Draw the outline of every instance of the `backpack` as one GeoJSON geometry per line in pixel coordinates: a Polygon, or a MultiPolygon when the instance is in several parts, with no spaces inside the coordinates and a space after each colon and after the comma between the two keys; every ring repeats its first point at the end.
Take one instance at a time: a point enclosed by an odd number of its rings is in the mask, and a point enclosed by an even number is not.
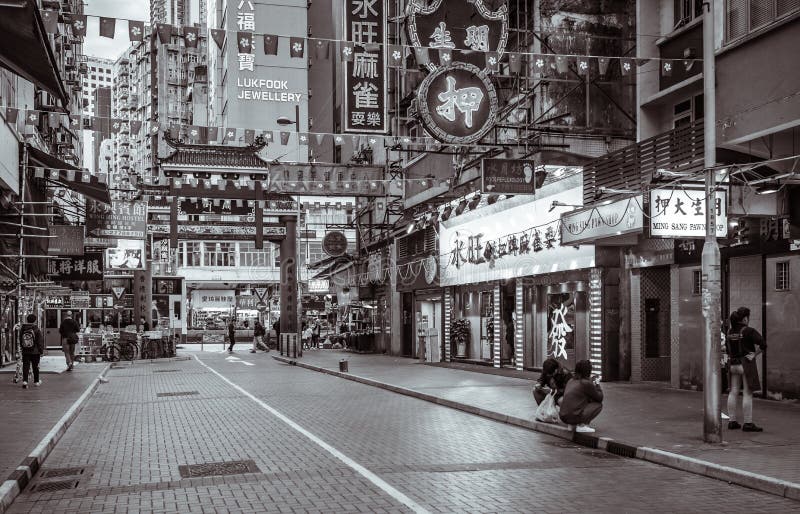
{"type": "Polygon", "coordinates": [[[21,347],[24,349],[30,349],[34,348],[35,344],[36,336],[35,332],[33,328],[27,328],[22,332],[21,341],[21,347]]]}
{"type": "Polygon", "coordinates": [[[741,364],[741,358],[747,353],[744,348],[741,329],[738,330],[732,329],[728,331],[726,338],[726,348],[732,364],[741,364]]]}

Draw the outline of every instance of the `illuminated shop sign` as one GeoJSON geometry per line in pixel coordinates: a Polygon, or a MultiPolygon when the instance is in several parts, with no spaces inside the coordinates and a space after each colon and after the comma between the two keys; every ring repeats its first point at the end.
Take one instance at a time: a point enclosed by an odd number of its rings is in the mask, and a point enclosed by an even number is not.
{"type": "Polygon", "coordinates": [[[346,4],[344,34],[348,44],[342,49],[345,76],[344,87],[346,96],[344,104],[344,131],[364,133],[386,133],[388,129],[387,108],[387,64],[386,51],[387,29],[386,4],[385,0],[348,0],[346,4]]]}
{"type": "Polygon", "coordinates": [[[593,244],[596,240],[621,235],[633,233],[640,233],[643,229],[643,215],[642,211],[643,199],[642,194],[607,204],[599,204],[586,209],[582,209],[562,214],[562,241],[566,244],[593,244]]]}
{"type": "Polygon", "coordinates": [[[551,209],[552,201],[558,201],[565,204],[579,204],[582,200],[581,188],[575,188],[538,200],[521,202],[502,211],[482,215],[477,211],[474,217],[440,223],[439,227],[440,243],[439,267],[440,284],[446,286],[545,274],[592,267],[595,261],[595,246],[584,246],[562,245],[560,236],[561,222],[559,215],[562,210],[551,209]]]}
{"type": "Polygon", "coordinates": [[[437,70],[425,78],[418,91],[419,115],[423,125],[432,136],[441,141],[454,144],[474,142],[480,140],[495,124],[498,101],[495,89],[486,75],[474,65],[458,62],[437,70]]]}
{"type": "MultiPolygon", "coordinates": [[[[706,195],[704,190],[677,188],[673,189],[659,188],[650,191],[650,235],[654,237],[677,238],[704,238],[706,231],[706,195]]],[[[716,237],[722,238],[727,237],[728,228],[727,217],[727,196],[726,191],[722,190],[716,192],[714,204],[716,212],[716,237]]]]}
{"type": "Polygon", "coordinates": [[[485,52],[496,52],[498,63],[504,52],[508,39],[507,5],[502,5],[495,11],[489,10],[482,0],[435,0],[426,7],[423,2],[412,2],[408,22],[408,35],[413,46],[432,49],[427,66],[430,72],[456,61],[472,64],[483,70],[488,66],[485,52]],[[438,52],[441,48],[451,52],[438,52]]]}

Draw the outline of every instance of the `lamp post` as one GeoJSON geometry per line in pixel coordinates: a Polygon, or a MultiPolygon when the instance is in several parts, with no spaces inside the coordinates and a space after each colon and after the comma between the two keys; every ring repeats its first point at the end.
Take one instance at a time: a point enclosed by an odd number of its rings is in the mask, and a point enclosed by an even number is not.
{"type": "MultiPolygon", "coordinates": [[[[299,227],[301,214],[300,207],[299,194],[296,199],[297,205],[296,221],[292,231],[287,226],[287,231],[285,239],[281,244],[281,249],[286,251],[286,256],[281,251],[281,261],[283,270],[285,258],[293,258],[295,263],[294,284],[285,283],[283,273],[281,277],[281,287],[286,289],[290,287],[296,302],[296,315],[293,321],[296,330],[297,340],[297,345],[296,356],[302,356],[301,294],[300,281],[298,274],[300,271],[298,250],[299,244],[299,227]],[[288,241],[291,237],[294,241],[288,241]]],[[[293,121],[284,116],[279,117],[276,121],[279,125],[286,126],[291,124],[295,124],[295,131],[298,136],[297,146],[298,150],[298,161],[300,160],[299,137],[299,132],[300,110],[299,105],[295,105],[295,120],[293,121]]],[[[282,327],[281,333],[289,327],[288,323],[281,323],[282,327]],[[282,328],[285,324],[286,329],[282,328]]],[[[281,297],[282,301],[288,297],[282,290],[281,297]]],[[[286,305],[282,305],[282,316],[286,305]]]]}
{"type": "Polygon", "coordinates": [[[704,318],[703,344],[704,416],[703,437],[705,442],[714,443],[722,442],[722,430],[720,416],[720,395],[721,385],[719,361],[720,353],[721,313],[721,257],[716,235],[716,158],[715,70],[714,33],[715,0],[707,0],[704,4],[706,10],[703,21],[703,70],[704,92],[704,153],[706,209],[706,225],[705,242],[702,254],[702,310],[704,318]]]}

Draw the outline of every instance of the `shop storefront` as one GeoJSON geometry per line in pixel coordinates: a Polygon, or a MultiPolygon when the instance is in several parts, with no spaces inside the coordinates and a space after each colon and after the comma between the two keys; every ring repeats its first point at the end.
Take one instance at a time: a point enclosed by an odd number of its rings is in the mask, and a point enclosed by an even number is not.
{"type": "Polygon", "coordinates": [[[591,359],[600,374],[603,360],[603,323],[604,281],[609,277],[599,267],[594,246],[561,245],[560,215],[566,208],[582,204],[581,176],[577,174],[544,187],[534,197],[521,195],[458,216],[440,224],[440,253],[441,283],[445,288],[445,317],[448,326],[450,359],[492,363],[494,367],[538,368],[547,357],[555,357],[570,368],[579,359],[591,359]]]}

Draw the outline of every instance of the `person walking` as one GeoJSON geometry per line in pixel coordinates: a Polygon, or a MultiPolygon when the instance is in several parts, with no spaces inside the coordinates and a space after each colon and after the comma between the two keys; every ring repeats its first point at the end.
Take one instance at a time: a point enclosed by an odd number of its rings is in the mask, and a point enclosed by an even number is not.
{"type": "Polygon", "coordinates": [[[766,344],[760,333],[749,325],[750,310],[746,307],[740,307],[730,315],[730,328],[726,336],[726,346],[729,359],[729,378],[730,390],[727,401],[728,415],[730,419],[727,427],[732,430],[741,428],[745,432],[762,432],[763,428],[753,424],[753,392],[760,389],[760,383],[755,358],[760,352],[766,349],[766,344]],[[740,387],[742,391],[743,426],[737,420],[737,406],[740,387]]]}
{"type": "Polygon", "coordinates": [[[312,336],[312,331],[311,327],[307,325],[302,332],[302,339],[303,349],[310,349],[310,347],[312,336]]]}
{"type": "Polygon", "coordinates": [[[254,327],[253,348],[251,349],[251,353],[256,353],[258,346],[259,341],[268,353],[269,348],[265,340],[266,331],[264,327],[260,321],[256,320],[254,327]]]}
{"type": "Polygon", "coordinates": [[[602,409],[603,393],[597,378],[592,376],[592,366],[589,360],[581,360],[576,365],[574,374],[567,384],[564,393],[561,403],[559,414],[561,420],[577,432],[591,433],[596,431],[588,424],[598,416],[602,409]]]}
{"type": "Polygon", "coordinates": [[[275,334],[276,341],[275,342],[276,348],[279,347],[280,341],[280,322],[281,321],[277,320],[273,323],[272,327],[275,334]]]}
{"type": "Polygon", "coordinates": [[[312,330],[312,349],[319,349],[319,345],[321,333],[321,327],[319,322],[315,320],[312,330]]]}
{"type": "Polygon", "coordinates": [[[230,343],[228,350],[229,353],[233,353],[233,349],[235,342],[235,326],[233,318],[230,318],[227,325],[228,335],[230,343]]]}
{"type": "Polygon", "coordinates": [[[66,311],[63,319],[59,328],[59,332],[62,339],[62,351],[64,352],[67,365],[67,371],[72,371],[74,366],[75,356],[75,348],[79,340],[78,335],[80,328],[79,324],[74,320],[70,311],[66,311]]]}
{"type": "Polygon", "coordinates": [[[45,350],[44,339],[40,330],[37,324],[37,316],[34,314],[29,314],[26,319],[27,322],[21,326],[21,349],[23,362],[22,383],[22,388],[27,388],[29,373],[32,367],[34,384],[37,387],[41,385],[39,365],[41,356],[45,350]]]}

